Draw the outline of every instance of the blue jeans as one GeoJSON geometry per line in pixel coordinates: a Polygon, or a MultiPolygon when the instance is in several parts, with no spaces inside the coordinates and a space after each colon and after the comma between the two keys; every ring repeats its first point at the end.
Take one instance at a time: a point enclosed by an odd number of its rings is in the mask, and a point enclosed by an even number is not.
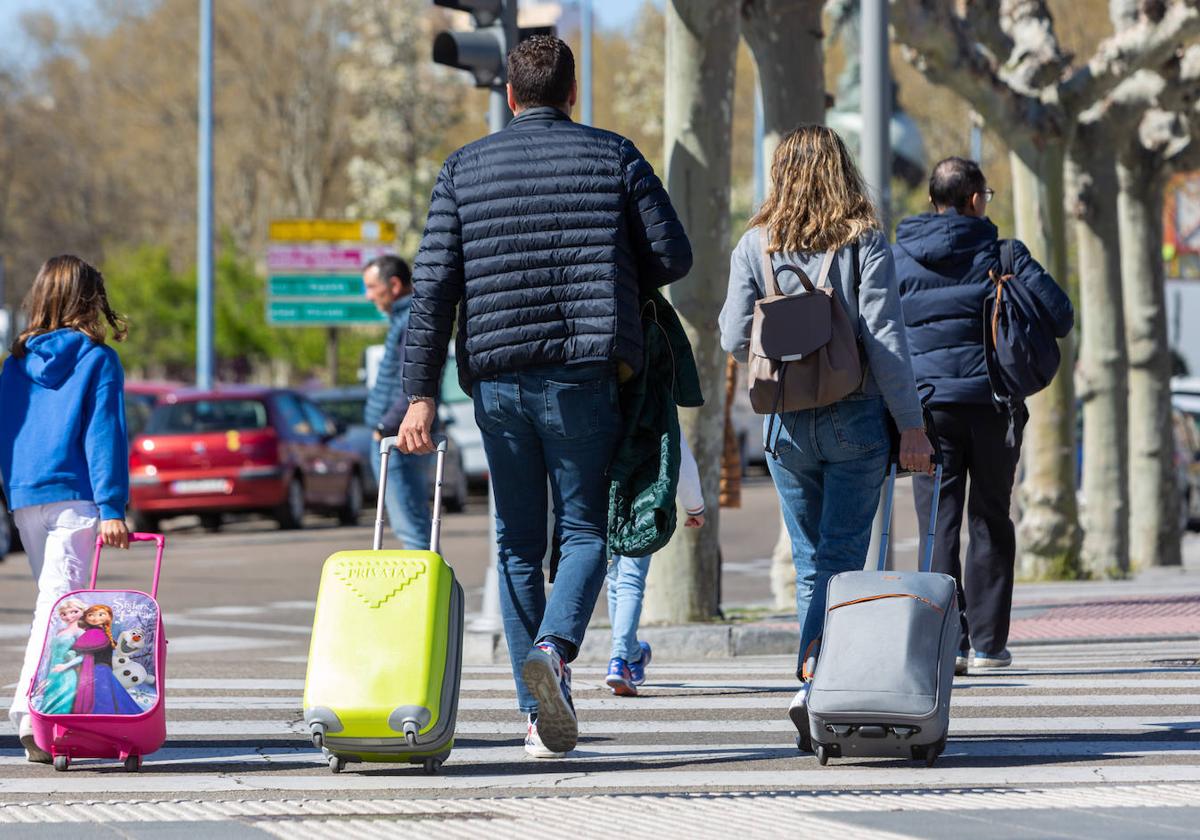
{"type": "Polygon", "coordinates": [[[607,363],[525,369],[474,383],[473,392],[476,419],[481,431],[495,497],[501,611],[521,711],[535,713],[538,701],[523,683],[522,665],[534,643],[550,635],[565,645],[568,661],[576,656],[605,578],[609,483],[606,474],[621,429],[615,369],[607,363]],[[561,551],[555,584],[547,600],[542,564],[547,551],[547,477],[553,500],[556,535],[561,551]]]}
{"type": "Polygon", "coordinates": [[[784,413],[777,446],[778,459],[768,456],[767,464],[779,494],[785,523],[791,540],[796,577],[797,614],[801,629],[798,669],[799,676],[809,647],[822,633],[829,578],[844,571],[863,570],[890,449],[885,409],[881,396],[854,396],[828,407],[784,413]]]}
{"type": "Polygon", "coordinates": [[[642,655],[637,635],[644,594],[645,582],[652,556],[634,557],[614,555],[607,574],[607,590],[609,615],[612,628],[612,645],[611,658],[622,658],[627,662],[637,661],[642,655]]]}
{"type": "MultiPolygon", "coordinates": [[[[385,506],[390,524],[395,535],[408,550],[424,550],[429,548],[431,535],[432,519],[429,498],[429,471],[434,455],[407,455],[393,449],[389,459],[385,506]]],[[[370,459],[375,479],[379,481],[380,461],[376,447],[376,456],[370,459]]]]}

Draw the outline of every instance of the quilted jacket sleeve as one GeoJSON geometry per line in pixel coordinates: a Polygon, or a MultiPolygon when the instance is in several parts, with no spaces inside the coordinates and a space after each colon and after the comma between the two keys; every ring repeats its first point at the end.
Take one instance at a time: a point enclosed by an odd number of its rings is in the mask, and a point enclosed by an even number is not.
{"type": "Polygon", "coordinates": [[[465,294],[461,227],[453,183],[454,155],[442,167],[434,187],[426,226],[413,269],[414,293],[404,352],[403,380],[405,393],[412,396],[437,397],[457,307],[465,294]]]}
{"type": "Polygon", "coordinates": [[[631,141],[625,140],[621,146],[622,168],[629,197],[626,212],[630,233],[638,261],[640,283],[659,288],[683,277],[690,271],[693,257],[690,242],[665,189],[653,169],[631,141]]]}

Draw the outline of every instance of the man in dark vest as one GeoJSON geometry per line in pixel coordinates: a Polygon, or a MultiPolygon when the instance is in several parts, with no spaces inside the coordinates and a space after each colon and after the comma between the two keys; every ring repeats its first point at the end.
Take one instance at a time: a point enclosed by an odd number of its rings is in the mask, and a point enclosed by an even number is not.
{"type": "MultiPolygon", "coordinates": [[[[977,163],[953,156],[937,164],[930,179],[931,212],[903,219],[897,229],[894,255],[915,378],[920,386],[933,385],[932,411],[945,460],[932,569],[956,577],[963,624],[955,672],[1009,666],[1012,657],[1007,649],[1015,565],[1015,531],[1010,516],[1011,495],[1020,453],[1021,434],[1028,415],[1022,402],[1015,406],[1013,445],[1008,445],[1010,414],[998,410],[986,367],[983,305],[994,289],[992,274],[1002,273],[997,227],[986,217],[993,193],[977,163]],[[960,561],[960,533],[965,505],[970,538],[964,568],[960,561]]],[[[1067,334],[1073,325],[1073,310],[1068,297],[1019,240],[1012,243],[1014,278],[1039,300],[1059,337],[1067,334]]],[[[920,521],[927,522],[932,502],[933,479],[914,475],[916,505],[920,521]]]]}
{"type": "Polygon", "coordinates": [[[635,371],[643,364],[643,334],[638,305],[639,288],[656,288],[685,276],[692,264],[691,246],[659,178],[628,138],[573,122],[569,115],[576,100],[574,59],[566,43],[552,36],[537,36],[524,41],[508,55],[508,99],[515,116],[508,128],[456,151],[447,159],[435,186],[425,233],[414,267],[415,289],[403,377],[411,405],[399,431],[402,451],[430,452],[434,402],[457,310],[456,356],[463,388],[472,394],[487,456],[496,506],[501,605],[520,709],[529,715],[525,751],[536,757],[557,757],[575,748],[578,730],[567,663],[575,658],[605,579],[609,464],[619,436],[618,370],[635,371]],[[547,478],[550,484],[561,554],[551,595],[545,596],[542,562],[547,550],[547,478]]]}

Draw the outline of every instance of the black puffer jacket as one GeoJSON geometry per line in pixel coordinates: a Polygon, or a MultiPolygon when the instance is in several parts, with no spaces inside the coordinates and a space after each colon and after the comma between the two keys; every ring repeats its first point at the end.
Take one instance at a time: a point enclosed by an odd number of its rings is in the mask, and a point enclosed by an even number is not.
{"type": "Polygon", "coordinates": [[[414,295],[405,356],[404,381],[406,394],[435,396],[457,306],[458,314],[457,359],[464,388],[477,379],[531,366],[598,361],[623,361],[635,370],[642,364],[642,328],[638,313],[639,283],[655,288],[685,276],[692,264],[691,245],[658,177],[633,144],[619,135],[574,123],[556,108],[540,107],[523,111],[505,130],[459,149],[446,161],[436,182],[424,236],[414,264],[414,295]]]}

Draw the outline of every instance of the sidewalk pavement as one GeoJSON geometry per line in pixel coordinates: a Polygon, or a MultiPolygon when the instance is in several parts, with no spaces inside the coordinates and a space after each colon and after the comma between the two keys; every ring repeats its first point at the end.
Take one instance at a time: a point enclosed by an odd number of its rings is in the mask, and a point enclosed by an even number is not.
{"type": "MultiPolygon", "coordinates": [[[[1014,592],[1010,647],[1071,643],[1095,643],[1119,641],[1200,640],[1200,534],[1189,534],[1185,539],[1184,563],[1181,567],[1148,569],[1132,579],[1043,583],[1018,583],[1014,592]]],[[[800,630],[794,613],[779,613],[765,608],[745,611],[724,621],[676,626],[644,626],[638,635],[652,645],[656,658],[682,661],[743,656],[795,654],[800,630]]],[[[502,636],[468,632],[464,654],[468,663],[507,662],[502,636]]],[[[585,663],[607,662],[609,655],[608,625],[593,621],[578,660],[585,663]]]]}

